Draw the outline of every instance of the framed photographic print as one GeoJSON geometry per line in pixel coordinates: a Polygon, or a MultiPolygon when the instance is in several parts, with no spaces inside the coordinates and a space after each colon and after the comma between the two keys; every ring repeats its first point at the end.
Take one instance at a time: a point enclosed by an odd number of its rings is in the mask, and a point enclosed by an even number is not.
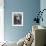
{"type": "Polygon", "coordinates": [[[23,12],[12,12],[12,26],[23,26],[23,12]]]}

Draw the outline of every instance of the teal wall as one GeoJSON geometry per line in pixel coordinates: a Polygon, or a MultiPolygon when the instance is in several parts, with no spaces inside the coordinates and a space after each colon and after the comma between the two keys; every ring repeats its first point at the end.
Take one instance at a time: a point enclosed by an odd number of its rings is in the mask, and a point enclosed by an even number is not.
{"type": "Polygon", "coordinates": [[[4,36],[5,40],[10,41],[17,41],[21,38],[25,36],[28,32],[32,30],[32,19],[33,21],[34,17],[36,17],[36,16],[35,12],[39,11],[40,7],[40,0],[4,0],[4,34],[5,38],[4,36]],[[23,14],[24,18],[24,26],[22,27],[16,27],[14,26],[13,28],[12,23],[12,12],[16,11],[15,12],[21,11],[19,12],[24,12],[24,16],[23,14]]]}

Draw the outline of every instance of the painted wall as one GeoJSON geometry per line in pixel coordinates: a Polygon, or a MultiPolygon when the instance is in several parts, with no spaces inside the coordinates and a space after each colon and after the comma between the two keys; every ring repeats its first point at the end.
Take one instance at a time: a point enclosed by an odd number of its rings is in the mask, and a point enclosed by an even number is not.
{"type": "Polygon", "coordinates": [[[36,17],[35,11],[36,12],[38,12],[40,8],[40,0],[4,0],[5,4],[4,2],[4,34],[5,38],[4,36],[5,40],[10,41],[17,41],[21,38],[25,36],[30,30],[31,32],[32,26],[32,21],[34,17],[36,17]],[[24,12],[24,16],[23,14],[24,18],[24,26],[22,27],[13,27],[12,24],[12,12],[16,11],[14,12],[16,12],[20,11],[21,13],[21,11],[24,12]]]}

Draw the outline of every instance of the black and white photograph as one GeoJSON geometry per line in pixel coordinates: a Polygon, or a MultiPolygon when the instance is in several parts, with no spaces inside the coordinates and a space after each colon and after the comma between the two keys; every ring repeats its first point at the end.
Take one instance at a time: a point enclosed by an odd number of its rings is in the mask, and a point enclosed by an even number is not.
{"type": "Polygon", "coordinates": [[[12,25],[15,26],[23,26],[23,12],[12,12],[12,25]]]}

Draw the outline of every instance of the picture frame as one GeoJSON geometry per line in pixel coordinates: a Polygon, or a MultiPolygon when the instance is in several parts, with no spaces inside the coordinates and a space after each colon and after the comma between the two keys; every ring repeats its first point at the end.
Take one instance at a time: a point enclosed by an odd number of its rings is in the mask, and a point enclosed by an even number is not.
{"type": "Polygon", "coordinates": [[[12,12],[12,26],[23,26],[23,12],[12,12]]]}

